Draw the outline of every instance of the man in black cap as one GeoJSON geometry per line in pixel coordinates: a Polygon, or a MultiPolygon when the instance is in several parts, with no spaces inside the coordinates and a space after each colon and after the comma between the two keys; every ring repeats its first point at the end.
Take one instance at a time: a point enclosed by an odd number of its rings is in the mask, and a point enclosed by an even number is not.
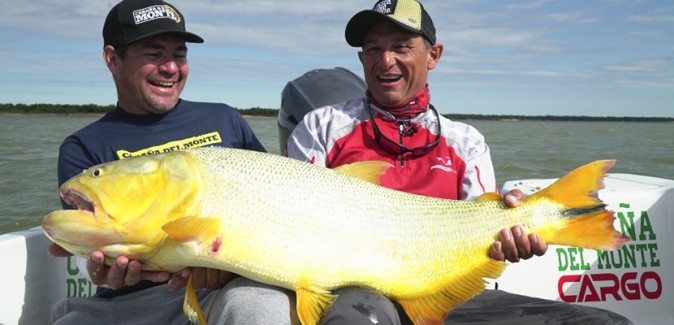
{"type": "MultiPolygon", "coordinates": [[[[180,96],[189,73],[186,42],[203,43],[202,38],[185,30],[185,17],[173,6],[160,0],[124,0],[113,7],[106,18],[103,30],[104,47],[103,57],[115,83],[118,100],[116,109],[95,122],[67,137],[60,147],[58,162],[58,176],[59,186],[85,169],[101,163],[143,155],[204,146],[220,146],[265,151],[247,123],[235,109],[224,104],[183,101],[180,96]]],[[[52,321],[61,324],[184,324],[188,322],[182,308],[187,278],[191,275],[195,287],[208,289],[197,291],[198,299],[211,324],[291,324],[292,292],[268,286],[216,269],[190,268],[172,275],[165,272],[141,272],[140,262],[119,256],[110,267],[105,265],[103,253],[95,250],[87,259],[78,259],[78,268],[86,270],[93,283],[99,286],[95,298],[68,298],[52,308],[52,321]]],[[[65,250],[54,244],[48,249],[53,256],[71,256],[65,250]]],[[[63,208],[72,208],[66,203],[62,201],[63,208]]]]}
{"type": "MultiPolygon", "coordinates": [[[[472,200],[485,193],[498,191],[488,145],[474,127],[442,117],[430,103],[428,73],[436,67],[443,53],[443,45],[437,42],[434,24],[422,4],[414,0],[380,0],[369,10],[362,11],[353,16],[346,26],[345,35],[348,45],[362,48],[358,54],[368,88],[365,96],[314,110],[306,114],[287,141],[286,156],[332,168],[355,162],[371,160],[386,161],[392,165],[380,179],[382,186],[417,194],[449,199],[472,200]]],[[[625,318],[607,311],[509,294],[501,291],[488,290],[454,310],[445,323],[458,324],[468,323],[513,324],[573,323],[630,324],[625,318]]],[[[324,320],[324,324],[412,324],[405,312],[381,295],[354,289],[341,292],[324,320]]],[[[488,252],[494,260],[516,262],[546,253],[547,245],[538,235],[525,233],[522,227],[515,226],[510,229],[503,229],[488,252]]],[[[420,309],[443,315],[444,311],[432,309],[437,305],[432,301],[407,301],[408,306],[421,318],[420,309]]],[[[524,195],[519,191],[512,191],[503,197],[509,206],[518,206],[524,195]]],[[[426,319],[416,319],[416,324],[435,323],[426,319]]]]}

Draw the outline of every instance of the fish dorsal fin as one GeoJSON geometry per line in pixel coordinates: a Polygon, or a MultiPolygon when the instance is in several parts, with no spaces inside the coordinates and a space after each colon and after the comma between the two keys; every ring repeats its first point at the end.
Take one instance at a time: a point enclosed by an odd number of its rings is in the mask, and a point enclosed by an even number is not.
{"type": "Polygon", "coordinates": [[[334,302],[337,296],[331,294],[327,291],[313,287],[307,288],[300,288],[296,290],[297,304],[297,311],[301,324],[306,325],[318,325],[323,318],[324,318],[334,302]]]}
{"type": "Polygon", "coordinates": [[[186,290],[183,307],[183,310],[189,320],[193,323],[200,325],[207,325],[207,321],[199,304],[192,281],[192,276],[190,276],[187,283],[186,290]]]}
{"type": "Polygon", "coordinates": [[[598,190],[604,188],[603,179],[607,170],[615,165],[615,160],[600,160],[582,166],[568,173],[546,188],[532,195],[526,199],[531,199],[544,197],[572,209],[592,207],[602,204],[597,195],[598,190]]]}
{"type": "Polygon", "coordinates": [[[501,275],[507,264],[490,258],[485,253],[482,261],[478,267],[460,276],[453,276],[450,281],[443,286],[440,291],[416,298],[400,299],[397,300],[403,307],[406,313],[415,325],[442,325],[449,311],[457,307],[484,290],[486,286],[485,278],[490,278],[494,279],[501,275]]]}
{"type": "Polygon", "coordinates": [[[166,224],[161,228],[173,242],[180,242],[195,241],[202,242],[218,237],[221,233],[222,220],[220,218],[210,217],[194,217],[190,216],[177,219],[166,224]]]}
{"type": "Polygon", "coordinates": [[[392,166],[390,163],[382,161],[374,161],[364,161],[347,164],[336,167],[334,170],[360,179],[368,182],[380,185],[380,177],[384,174],[386,169],[392,166]]]}
{"type": "Polygon", "coordinates": [[[504,199],[503,198],[499,193],[493,192],[487,192],[489,193],[485,193],[476,198],[476,201],[501,201],[504,199]]]}

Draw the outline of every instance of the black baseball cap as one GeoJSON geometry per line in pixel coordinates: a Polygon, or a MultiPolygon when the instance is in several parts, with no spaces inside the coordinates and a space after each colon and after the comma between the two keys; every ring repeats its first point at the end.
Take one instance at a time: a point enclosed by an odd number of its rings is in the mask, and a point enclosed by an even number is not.
{"type": "Polygon", "coordinates": [[[430,17],[422,5],[422,4],[415,0],[379,0],[374,6],[372,10],[365,10],[358,13],[351,18],[346,27],[345,36],[348,44],[354,47],[362,47],[365,36],[368,30],[374,25],[380,22],[388,20],[396,24],[404,29],[421,35],[429,41],[432,46],[436,43],[435,27],[430,17]]]}
{"type": "Polygon", "coordinates": [[[186,42],[199,43],[204,43],[203,39],[197,35],[186,31],[184,17],[175,7],[161,0],[123,0],[112,8],[106,18],[103,29],[104,46],[110,45],[114,46],[125,45],[150,37],[165,33],[174,33],[183,36],[186,42]]]}

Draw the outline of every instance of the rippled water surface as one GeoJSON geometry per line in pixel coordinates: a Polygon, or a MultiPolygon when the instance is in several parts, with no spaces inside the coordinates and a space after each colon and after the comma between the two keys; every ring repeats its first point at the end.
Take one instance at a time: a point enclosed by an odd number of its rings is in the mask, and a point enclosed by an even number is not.
{"type": "MultiPolygon", "coordinates": [[[[504,121],[464,121],[481,131],[490,145],[498,182],[502,185],[506,180],[540,178],[556,178],[576,167],[597,159],[617,159],[618,163],[610,172],[639,174],[674,179],[674,123],[596,122],[528,122],[504,121]]],[[[0,116],[0,234],[39,225],[44,215],[60,207],[58,198],[56,174],[56,160],[60,143],[67,135],[92,122],[99,117],[47,116],[0,116]]],[[[277,123],[275,118],[246,118],[269,152],[279,154],[277,123]]]]}

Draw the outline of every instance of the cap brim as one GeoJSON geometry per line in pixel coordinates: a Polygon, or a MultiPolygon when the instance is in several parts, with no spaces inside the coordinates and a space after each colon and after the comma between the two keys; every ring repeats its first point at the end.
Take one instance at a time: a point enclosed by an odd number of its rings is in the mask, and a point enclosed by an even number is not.
{"type": "Polygon", "coordinates": [[[194,43],[204,43],[204,39],[199,36],[195,34],[188,32],[182,32],[181,34],[185,37],[185,41],[187,42],[194,43]]]}
{"type": "Polygon", "coordinates": [[[189,32],[176,30],[161,30],[163,31],[158,31],[146,34],[141,36],[134,39],[129,40],[125,43],[119,45],[127,45],[144,39],[162,34],[173,34],[178,35],[184,38],[185,42],[196,43],[204,43],[204,39],[195,34],[189,32]]]}
{"type": "Polygon", "coordinates": [[[348,44],[353,47],[362,47],[366,33],[374,25],[383,21],[389,21],[394,23],[404,29],[411,32],[422,35],[420,31],[407,26],[396,20],[388,16],[373,10],[363,10],[352,17],[347,24],[345,31],[345,37],[348,44]]]}

